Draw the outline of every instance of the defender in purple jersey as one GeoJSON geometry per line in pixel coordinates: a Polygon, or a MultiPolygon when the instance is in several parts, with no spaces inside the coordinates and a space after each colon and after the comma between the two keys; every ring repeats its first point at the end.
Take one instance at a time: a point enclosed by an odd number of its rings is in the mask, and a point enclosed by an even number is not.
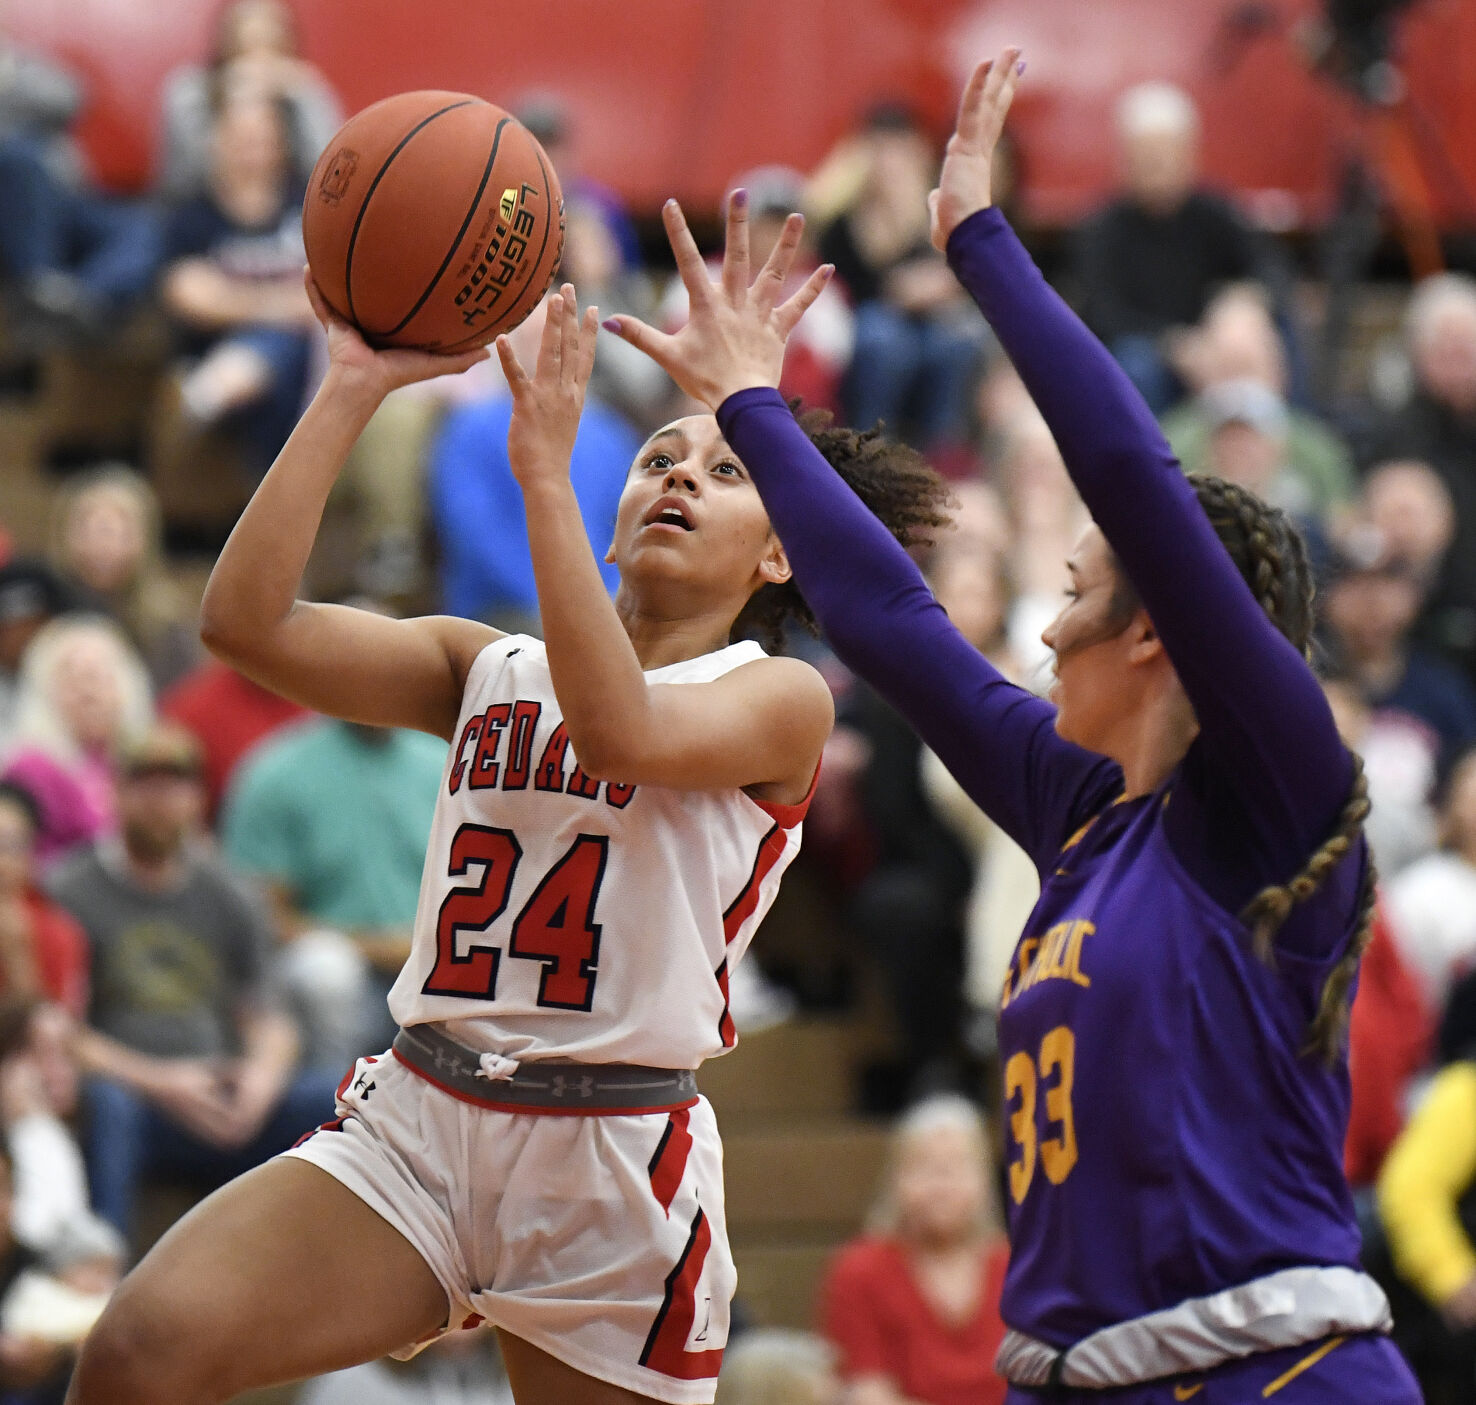
{"type": "Polygon", "coordinates": [[[980,805],[1035,859],[1043,890],[1018,945],[1001,1001],[1012,1255],[1002,1309],[1010,1330],[999,1360],[1016,1402],[1073,1401],[1411,1405],[1420,1392],[1388,1338],[1388,1302],[1357,1265],[1358,1236],[1340,1158],[1349,1105],[1345,1018],[1370,915],[1373,875],[1360,826],[1368,805],[1359,762],[1343,746],[1303,652],[1311,626],[1311,585],[1302,544],[1284,516],[1227,482],[1185,479],[1144,404],[1110,357],[1045,283],[990,201],[988,164],[1021,71],[1016,49],[972,75],[932,205],[934,239],[992,324],[1048,422],[1095,523],[1073,552],[1068,603],[1043,637],[1057,655],[1053,706],[1006,682],[953,628],[910,560],[817,455],[760,368],[767,330],[745,301],[748,250],[741,201],[731,205],[723,284],[710,285],[679,210],[668,205],[666,223],[694,309],[687,329],[668,338],[627,317],[606,324],[660,361],[687,391],[717,409],[722,430],[761,490],[801,586],[841,657],[901,709],[980,805]]]}

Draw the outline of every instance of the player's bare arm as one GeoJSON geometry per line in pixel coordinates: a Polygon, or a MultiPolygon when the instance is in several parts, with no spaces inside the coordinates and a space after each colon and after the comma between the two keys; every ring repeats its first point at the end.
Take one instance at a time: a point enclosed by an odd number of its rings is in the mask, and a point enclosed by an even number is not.
{"type": "MultiPolygon", "coordinates": [[[[535,374],[527,374],[504,336],[496,343],[516,404],[509,434],[510,462],[524,494],[529,537],[551,672],[575,752],[588,773],[616,780],[693,789],[745,787],[780,802],[796,802],[805,796],[834,717],[829,691],[816,671],[791,659],[760,659],[706,685],[648,686],[637,647],[604,589],[570,482],[568,465],[595,350],[598,311],[590,307],[580,320],[573,286],[566,285],[550,301],[535,374]]],[[[776,540],[757,565],[749,589],[787,580],[790,571],[776,540]]],[[[783,335],[772,337],[777,352],[748,374],[778,374],[783,354],[783,335]]],[[[725,641],[729,619],[696,620],[692,628],[713,630],[725,641]]]]}
{"type": "Polygon", "coordinates": [[[308,294],[329,335],[330,368],[311,405],[248,505],[215,565],[202,603],[201,634],[211,651],[262,685],[318,711],[361,723],[412,728],[449,738],[455,726],[467,669],[479,650],[499,635],[481,623],[446,616],[396,621],[365,610],[299,600],[296,595],[329,493],[360,433],[390,390],[436,376],[463,372],[487,354],[480,349],[451,357],[407,350],[373,351],[355,330],[328,310],[309,279],[308,294]]]}

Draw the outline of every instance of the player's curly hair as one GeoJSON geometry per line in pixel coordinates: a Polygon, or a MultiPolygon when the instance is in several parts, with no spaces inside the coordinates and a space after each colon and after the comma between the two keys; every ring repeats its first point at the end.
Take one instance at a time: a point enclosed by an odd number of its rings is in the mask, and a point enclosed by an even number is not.
{"type": "MultiPolygon", "coordinates": [[[[1190,482],[1218,537],[1268,617],[1303,656],[1310,656],[1314,623],[1314,579],[1303,537],[1285,513],[1238,485],[1213,475],[1192,475],[1190,482]]],[[[1351,789],[1329,835],[1296,874],[1283,883],[1264,887],[1242,910],[1241,917],[1251,929],[1257,955],[1269,963],[1274,960],[1273,940],[1294,906],[1309,899],[1356,844],[1370,806],[1362,758],[1355,753],[1351,789]]],[[[1317,1011],[1308,1028],[1306,1051],[1332,1063],[1340,1050],[1349,1017],[1349,990],[1372,933],[1376,873],[1371,856],[1366,857],[1354,934],[1347,951],[1324,981],[1317,1011]]],[[[1135,607],[1138,602],[1124,578],[1113,606],[1135,607]]]]}
{"type": "MultiPolygon", "coordinates": [[[[802,429],[829,464],[900,543],[909,549],[931,545],[933,531],[951,524],[947,508],[952,498],[946,484],[917,450],[885,436],[880,426],[862,431],[836,425],[828,410],[802,408],[798,400],[789,405],[802,429]]],[[[732,638],[756,638],[768,649],[780,647],[786,626],[793,622],[811,633],[818,633],[817,621],[793,580],[764,586],[753,595],[733,625],[732,638]]]]}

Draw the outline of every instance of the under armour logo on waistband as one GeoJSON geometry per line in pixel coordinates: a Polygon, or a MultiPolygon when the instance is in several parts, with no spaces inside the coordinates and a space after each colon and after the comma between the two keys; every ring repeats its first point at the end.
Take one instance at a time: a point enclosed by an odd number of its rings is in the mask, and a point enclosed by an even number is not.
{"type": "Polygon", "coordinates": [[[593,1076],[586,1074],[572,1080],[562,1073],[555,1073],[552,1078],[551,1089],[553,1097],[562,1099],[573,1095],[587,1099],[593,1095],[595,1084],[593,1076]]]}

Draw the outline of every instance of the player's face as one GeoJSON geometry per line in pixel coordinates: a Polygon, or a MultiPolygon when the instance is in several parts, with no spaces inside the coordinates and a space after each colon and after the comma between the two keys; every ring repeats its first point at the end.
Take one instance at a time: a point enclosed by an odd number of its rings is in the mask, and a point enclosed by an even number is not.
{"type": "Polygon", "coordinates": [[[740,603],[762,583],[788,580],[789,568],[758,494],[741,461],[723,439],[713,415],[694,415],[673,422],[651,436],[636,458],[621,498],[609,559],[617,563],[627,585],[647,580],[681,581],[717,595],[734,594],[740,603]]]}
{"type": "Polygon", "coordinates": [[[1086,529],[1067,563],[1070,579],[1065,606],[1040,637],[1053,652],[1055,680],[1047,696],[1057,705],[1056,730],[1062,737],[1092,750],[1105,751],[1105,742],[1121,715],[1126,666],[1124,638],[1126,620],[1120,605],[1118,570],[1101,530],[1094,525],[1086,529]]]}

